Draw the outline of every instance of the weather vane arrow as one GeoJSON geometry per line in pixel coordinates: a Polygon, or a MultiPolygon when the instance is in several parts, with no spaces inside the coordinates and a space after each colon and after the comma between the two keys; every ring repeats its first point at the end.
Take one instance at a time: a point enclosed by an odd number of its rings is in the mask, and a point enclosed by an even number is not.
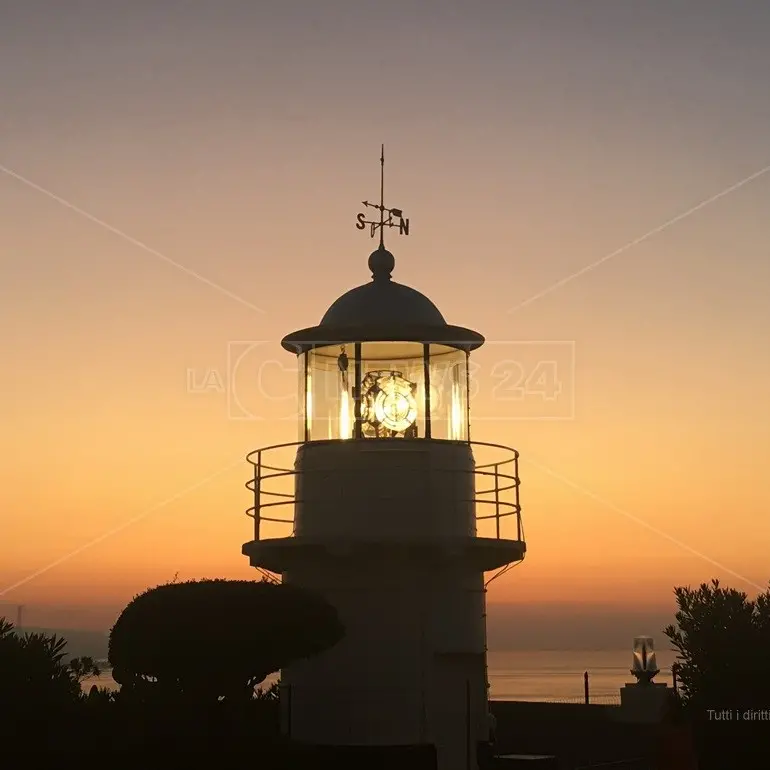
{"type": "Polygon", "coordinates": [[[368,224],[370,228],[370,234],[373,239],[378,229],[380,234],[380,246],[384,248],[384,227],[398,227],[400,235],[409,235],[410,220],[403,217],[403,210],[396,208],[386,208],[384,204],[384,145],[382,145],[380,158],[381,170],[380,204],[376,204],[365,200],[361,202],[365,207],[380,211],[379,220],[367,220],[364,212],[357,214],[356,228],[363,231],[368,224]]]}

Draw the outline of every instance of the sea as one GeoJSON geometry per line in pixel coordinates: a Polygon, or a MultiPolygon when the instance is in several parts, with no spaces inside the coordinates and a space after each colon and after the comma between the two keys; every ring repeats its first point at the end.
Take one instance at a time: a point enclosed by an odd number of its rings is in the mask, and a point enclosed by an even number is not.
{"type": "MultiPolygon", "coordinates": [[[[542,702],[584,702],[584,673],[588,672],[589,692],[589,703],[618,704],[620,700],[620,687],[635,680],[631,674],[632,654],[630,650],[551,650],[523,651],[488,651],[488,671],[491,699],[542,702]]],[[[660,670],[654,681],[672,685],[671,665],[675,660],[675,652],[666,649],[655,652],[660,670]]],[[[82,684],[87,689],[94,685],[111,689],[119,688],[106,669],[99,677],[88,680],[82,684]]],[[[266,687],[279,678],[277,673],[266,679],[262,686],[266,687]]]]}

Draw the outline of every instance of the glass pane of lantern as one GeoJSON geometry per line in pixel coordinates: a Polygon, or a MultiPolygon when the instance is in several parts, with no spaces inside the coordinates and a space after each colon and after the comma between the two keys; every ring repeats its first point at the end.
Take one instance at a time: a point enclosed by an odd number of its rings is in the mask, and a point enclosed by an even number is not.
{"type": "Polygon", "coordinates": [[[648,636],[640,636],[634,638],[632,671],[637,672],[658,672],[654,648],[653,639],[648,636]]]}
{"type": "Polygon", "coordinates": [[[308,353],[303,353],[297,356],[298,366],[298,407],[299,411],[298,436],[298,441],[304,441],[305,437],[307,420],[306,385],[307,375],[306,371],[307,359],[308,353]]]}
{"type": "Polygon", "coordinates": [[[468,439],[468,399],[467,356],[465,352],[445,345],[431,344],[430,349],[431,432],[432,438],[463,441],[468,439]]]}
{"type": "Polygon", "coordinates": [[[364,342],[361,351],[361,418],[362,434],[364,438],[425,438],[424,364],[422,343],[400,342],[364,342]]]}
{"type": "Polygon", "coordinates": [[[305,380],[305,417],[308,427],[308,441],[352,438],[353,419],[354,345],[333,345],[313,349],[307,353],[308,359],[307,376],[305,380]]]}

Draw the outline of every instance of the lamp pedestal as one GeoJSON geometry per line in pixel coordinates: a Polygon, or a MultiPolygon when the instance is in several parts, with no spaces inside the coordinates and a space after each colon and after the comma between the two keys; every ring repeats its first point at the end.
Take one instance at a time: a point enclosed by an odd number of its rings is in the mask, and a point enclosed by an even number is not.
{"type": "Polygon", "coordinates": [[[634,683],[628,683],[620,689],[621,703],[621,717],[623,721],[637,723],[655,723],[660,721],[664,715],[670,688],[664,683],[658,683],[647,680],[641,679],[634,683]]]}

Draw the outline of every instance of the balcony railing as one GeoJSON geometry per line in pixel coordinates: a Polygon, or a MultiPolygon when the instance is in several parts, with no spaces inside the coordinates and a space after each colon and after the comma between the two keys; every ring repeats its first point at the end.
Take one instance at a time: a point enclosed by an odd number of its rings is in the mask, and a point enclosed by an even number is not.
{"type": "MultiPolygon", "coordinates": [[[[466,501],[474,504],[477,536],[524,542],[524,536],[519,499],[518,450],[503,445],[470,441],[476,463],[470,470],[444,469],[448,473],[469,473],[474,477],[473,499],[466,501]]],[[[294,464],[297,448],[306,442],[293,442],[269,446],[255,450],[246,457],[254,469],[253,476],[245,485],[253,493],[254,503],[246,512],[254,521],[254,541],[295,535],[295,505],[303,501],[296,499],[297,477],[304,472],[295,469],[294,464]]],[[[443,470],[432,467],[431,473],[443,470]]]]}

